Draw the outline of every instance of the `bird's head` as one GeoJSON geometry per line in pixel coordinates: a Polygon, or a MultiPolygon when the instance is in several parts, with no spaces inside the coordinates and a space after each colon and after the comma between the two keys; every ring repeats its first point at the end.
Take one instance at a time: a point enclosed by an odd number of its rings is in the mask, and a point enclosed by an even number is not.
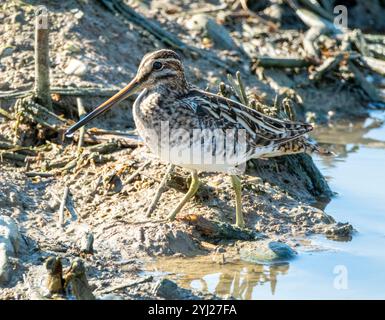
{"type": "Polygon", "coordinates": [[[140,84],[141,88],[151,87],[155,86],[159,86],[165,83],[169,84],[175,81],[184,81],[184,70],[183,65],[181,59],[177,53],[171,50],[163,49],[146,54],[143,58],[138,68],[137,74],[133,80],[139,84],[140,84]]]}
{"type": "Polygon", "coordinates": [[[185,78],[183,65],[181,59],[177,53],[171,50],[163,49],[146,54],[143,58],[138,68],[137,73],[128,85],[117,93],[112,97],[103,103],[82,119],[68,129],[65,134],[66,136],[70,136],[77,130],[99,115],[105,112],[116,104],[143,89],[150,88],[159,87],[163,85],[167,85],[171,88],[181,89],[185,89],[187,86],[185,78]]]}

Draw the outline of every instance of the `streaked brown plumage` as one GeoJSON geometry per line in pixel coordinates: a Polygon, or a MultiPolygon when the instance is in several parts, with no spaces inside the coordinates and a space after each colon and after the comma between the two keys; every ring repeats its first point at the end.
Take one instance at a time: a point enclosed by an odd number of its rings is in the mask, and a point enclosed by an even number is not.
{"type": "Polygon", "coordinates": [[[178,54],[171,50],[164,50],[152,52],[144,56],[139,66],[137,74],[133,80],[122,90],[68,130],[69,134],[112,106],[137,91],[142,90],[133,107],[134,120],[139,134],[151,150],[163,160],[192,170],[193,176],[193,181],[189,191],[169,217],[173,219],[187,201],[191,198],[198,188],[197,171],[222,172],[230,173],[237,197],[236,206],[236,224],[242,228],[244,224],[240,202],[240,180],[234,175],[241,173],[246,161],[252,158],[270,157],[307,151],[317,149],[305,139],[304,135],[312,129],[311,125],[303,123],[277,119],[268,116],[230,99],[195,88],[186,80],[183,65],[178,54]],[[211,133],[207,136],[195,134],[203,131],[211,133]],[[166,123],[168,131],[163,130],[166,123]],[[205,161],[207,156],[210,161],[205,161]]]}

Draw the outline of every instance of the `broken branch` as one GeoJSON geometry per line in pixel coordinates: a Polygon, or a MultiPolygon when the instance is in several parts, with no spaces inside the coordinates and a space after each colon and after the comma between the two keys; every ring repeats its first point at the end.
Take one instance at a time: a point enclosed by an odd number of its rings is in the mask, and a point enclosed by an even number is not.
{"type": "Polygon", "coordinates": [[[35,79],[34,90],[36,97],[38,103],[42,105],[49,110],[52,111],[52,103],[50,94],[49,63],[49,41],[48,18],[48,12],[44,7],[40,7],[35,21],[35,79]]]}
{"type": "Polygon", "coordinates": [[[59,215],[58,226],[62,228],[64,225],[64,212],[66,205],[67,199],[69,192],[69,187],[65,185],[63,197],[60,206],[59,211],[59,215]]]}
{"type": "MultiPolygon", "coordinates": [[[[84,107],[82,99],[78,97],[77,99],[77,103],[79,119],[80,120],[83,118],[86,113],[86,111],[84,107]]],[[[84,139],[85,128],[86,127],[82,126],[79,131],[79,137],[78,141],[77,150],[78,154],[80,152],[83,145],[84,139]]]]}

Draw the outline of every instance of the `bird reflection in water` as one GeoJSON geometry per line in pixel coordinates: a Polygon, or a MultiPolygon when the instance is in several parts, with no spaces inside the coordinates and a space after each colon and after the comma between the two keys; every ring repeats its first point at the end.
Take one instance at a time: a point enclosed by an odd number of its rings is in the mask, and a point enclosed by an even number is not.
{"type": "Polygon", "coordinates": [[[370,137],[370,133],[375,130],[379,130],[383,125],[383,120],[373,117],[369,117],[364,120],[360,120],[353,122],[341,123],[337,125],[318,126],[312,135],[319,143],[324,144],[339,157],[336,158],[332,157],[328,158],[324,157],[320,159],[324,166],[329,167],[335,167],[337,161],[347,158],[350,153],[356,153],[361,146],[372,148],[385,148],[385,140],[374,137],[370,137]]]}
{"type": "Polygon", "coordinates": [[[289,263],[267,266],[261,265],[257,265],[250,267],[244,267],[236,271],[230,272],[222,271],[214,293],[220,296],[230,296],[239,299],[249,300],[253,299],[253,293],[256,286],[265,284],[265,283],[269,282],[272,295],[274,295],[276,291],[277,281],[278,281],[277,276],[287,274],[289,267],[289,263]]]}
{"type": "Polygon", "coordinates": [[[267,285],[268,282],[273,296],[276,291],[279,276],[287,274],[289,269],[289,263],[284,263],[268,265],[256,264],[251,264],[240,262],[234,262],[222,264],[215,262],[209,257],[196,257],[194,258],[160,259],[148,266],[147,271],[165,272],[169,274],[169,278],[174,279],[183,288],[195,289],[203,292],[210,293],[223,297],[229,297],[246,300],[257,299],[253,294],[257,286],[267,285]]]}

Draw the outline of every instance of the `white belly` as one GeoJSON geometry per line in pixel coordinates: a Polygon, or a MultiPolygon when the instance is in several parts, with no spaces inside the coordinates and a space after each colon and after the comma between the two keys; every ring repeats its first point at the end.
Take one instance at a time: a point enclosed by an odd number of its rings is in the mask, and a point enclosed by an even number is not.
{"type": "Polygon", "coordinates": [[[236,140],[232,137],[227,136],[223,137],[218,137],[218,130],[214,133],[206,132],[201,135],[195,136],[195,131],[191,132],[185,131],[185,135],[175,132],[170,132],[170,128],[167,123],[164,127],[156,128],[156,130],[145,124],[141,116],[140,104],[147,91],[143,90],[136,100],[133,107],[133,114],[138,133],[154,155],[165,162],[174,164],[189,169],[193,169],[206,172],[220,172],[234,174],[240,174],[245,171],[247,159],[262,157],[270,152],[270,146],[256,150],[251,154],[247,147],[246,143],[234,143],[234,141],[246,141],[244,137],[238,136],[236,140]],[[215,143],[212,142],[212,136],[215,136],[215,143]],[[207,134],[213,134],[207,138],[207,134]]]}
{"type": "Polygon", "coordinates": [[[192,144],[189,139],[180,141],[174,137],[166,134],[166,137],[163,137],[154,130],[147,129],[142,127],[140,131],[141,136],[152,153],[157,157],[164,162],[171,163],[189,169],[193,169],[206,172],[219,172],[233,174],[239,174],[243,173],[246,167],[246,161],[252,157],[241,147],[229,150],[224,147],[216,145],[205,144],[200,140],[195,140],[192,144]]]}

